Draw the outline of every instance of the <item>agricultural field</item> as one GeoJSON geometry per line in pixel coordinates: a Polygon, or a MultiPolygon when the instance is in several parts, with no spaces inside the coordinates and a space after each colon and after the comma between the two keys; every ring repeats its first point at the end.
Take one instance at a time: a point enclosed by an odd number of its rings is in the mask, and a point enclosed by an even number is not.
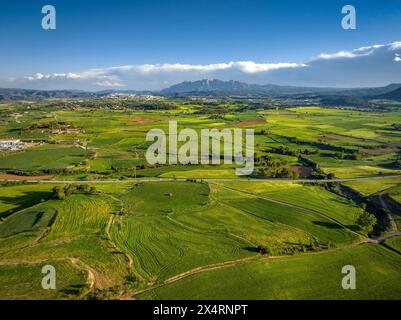
{"type": "MultiPolygon", "coordinates": [[[[0,141],[21,141],[27,148],[0,150],[0,299],[385,299],[401,299],[401,258],[399,237],[401,224],[401,134],[393,124],[401,122],[401,111],[361,111],[356,108],[298,107],[259,105],[229,99],[211,103],[165,98],[153,103],[129,103],[125,101],[103,99],[42,101],[34,103],[10,103],[1,107],[0,141]],[[168,141],[170,120],[177,121],[178,129],[191,128],[198,134],[204,129],[255,129],[255,168],[251,175],[236,176],[237,164],[149,164],[145,157],[150,141],[145,141],[148,131],[155,128],[164,130],[168,141]],[[343,265],[354,265],[358,273],[357,290],[343,290],[341,286],[343,265]],[[53,265],[57,272],[57,290],[44,290],[41,286],[43,265],[53,265]]],[[[220,158],[227,141],[220,141],[220,158]]]]}
{"type": "Polygon", "coordinates": [[[338,252],[328,252],[281,259],[257,259],[224,268],[202,272],[173,283],[162,286],[141,294],[139,297],[145,299],[219,299],[222,295],[228,299],[381,299],[399,299],[400,293],[399,279],[401,275],[400,255],[379,246],[370,244],[354,248],[345,249],[338,252]],[[338,284],[341,280],[341,275],[338,271],[342,266],[351,264],[360,270],[358,274],[360,286],[358,290],[343,290],[338,284]]]}

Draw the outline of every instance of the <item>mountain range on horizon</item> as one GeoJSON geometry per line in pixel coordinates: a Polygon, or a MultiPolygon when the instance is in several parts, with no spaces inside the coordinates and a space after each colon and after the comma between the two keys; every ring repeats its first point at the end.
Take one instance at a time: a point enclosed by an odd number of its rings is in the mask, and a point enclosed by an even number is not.
{"type": "Polygon", "coordinates": [[[234,80],[224,81],[216,79],[204,79],[195,81],[186,81],[175,84],[159,91],[117,90],[111,89],[94,92],[79,90],[41,90],[10,88],[0,88],[0,101],[33,100],[37,100],[53,98],[82,98],[99,97],[114,93],[139,94],[151,94],[165,96],[189,95],[198,96],[212,95],[233,96],[251,96],[253,95],[271,97],[284,97],[299,96],[304,97],[327,96],[353,97],[366,98],[391,99],[401,99],[401,84],[391,84],[382,87],[352,88],[316,87],[308,87],[288,86],[269,84],[262,85],[252,84],[234,80]]]}
{"type": "Polygon", "coordinates": [[[401,88],[401,84],[391,84],[382,87],[352,88],[320,87],[290,86],[268,84],[262,85],[254,84],[250,84],[243,82],[231,80],[229,81],[224,81],[216,79],[202,79],[204,80],[182,82],[161,90],[160,93],[164,95],[186,93],[221,93],[244,94],[251,94],[280,95],[287,96],[292,95],[315,94],[321,94],[333,95],[370,97],[385,94],[401,88]]]}

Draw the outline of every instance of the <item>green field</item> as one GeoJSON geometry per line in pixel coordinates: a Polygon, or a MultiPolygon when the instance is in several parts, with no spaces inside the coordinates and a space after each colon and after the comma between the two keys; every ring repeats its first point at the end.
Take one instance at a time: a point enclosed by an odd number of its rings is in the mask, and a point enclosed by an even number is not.
{"type": "Polygon", "coordinates": [[[401,123],[401,113],[398,109],[363,111],[354,108],[290,107],[266,101],[262,103],[243,100],[197,101],[161,98],[152,102],[105,99],[42,101],[30,104],[15,102],[0,108],[3,123],[0,127],[0,140],[18,139],[33,144],[21,151],[0,150],[0,178],[9,181],[0,181],[0,299],[331,299],[401,299],[401,246],[394,230],[380,229],[391,216],[400,228],[401,206],[401,172],[400,161],[401,135],[391,124],[401,123]],[[236,176],[237,164],[148,164],[145,154],[150,143],[144,140],[149,129],[159,128],[167,132],[170,119],[177,121],[179,129],[192,128],[198,133],[205,128],[229,129],[255,128],[255,170],[250,176],[236,176]],[[52,264],[57,270],[57,289],[50,291],[41,288],[41,267],[52,264]],[[350,264],[357,269],[357,290],[341,289],[342,267],[350,264]],[[16,122],[13,113],[21,114],[16,122]]]}
{"type": "Polygon", "coordinates": [[[400,286],[401,268],[401,257],[393,252],[376,245],[364,245],[357,248],[345,249],[340,251],[314,254],[306,256],[293,257],[282,259],[261,259],[238,265],[200,273],[190,276],[175,283],[163,286],[140,295],[140,299],[219,299],[223,297],[227,299],[342,299],[399,299],[401,292],[400,286]],[[341,286],[342,275],[341,270],[344,265],[353,265],[357,271],[356,290],[344,290],[341,286]]]}
{"type": "Polygon", "coordinates": [[[0,137],[49,142],[37,147],[30,148],[23,152],[0,154],[0,169],[15,170],[27,172],[38,172],[53,169],[69,168],[70,174],[77,170],[84,170],[89,178],[95,174],[103,178],[134,176],[133,168],[136,167],[135,175],[142,177],[155,176],[185,178],[232,178],[236,176],[231,167],[206,167],[170,166],[155,168],[147,166],[144,154],[149,143],[145,141],[146,132],[155,127],[168,131],[168,122],[174,116],[179,128],[193,128],[198,132],[203,128],[219,128],[252,127],[257,131],[265,130],[266,134],[255,136],[256,150],[257,156],[269,156],[272,162],[281,162],[282,166],[299,167],[304,165],[292,154],[277,153],[276,147],[284,146],[294,153],[307,149],[313,153],[306,156],[319,163],[322,170],[327,173],[332,173],[341,178],[362,177],[384,174],[399,174],[401,169],[390,165],[396,157],[401,138],[397,131],[391,130],[391,124],[401,120],[401,114],[398,110],[384,113],[333,109],[314,107],[301,107],[272,110],[254,110],[237,112],[238,105],[234,104],[223,105],[224,115],[217,120],[209,115],[216,111],[211,109],[209,114],[198,111],[204,107],[196,104],[183,105],[178,102],[175,109],[142,111],[126,109],[120,110],[98,110],[94,108],[79,108],[59,110],[54,107],[50,109],[42,108],[24,110],[19,123],[9,122],[9,126],[1,127],[0,137]],[[60,134],[50,133],[42,129],[32,129],[32,125],[39,126],[54,122],[65,123],[82,131],[60,134]],[[71,145],[75,142],[83,143],[86,147],[81,149],[71,145]],[[348,159],[352,153],[357,153],[356,159],[348,159]]]}
{"type": "Polygon", "coordinates": [[[60,169],[79,164],[83,160],[89,156],[90,152],[76,147],[59,145],[46,145],[44,146],[37,147],[20,152],[2,155],[0,159],[0,169],[9,169],[25,171],[31,171],[49,169],[60,169]]]}
{"type": "Polygon", "coordinates": [[[43,274],[41,272],[43,265],[42,263],[32,264],[7,265],[7,266],[0,265],[0,295],[2,299],[19,299],[23,300],[42,299],[76,299],[83,293],[86,286],[86,274],[69,262],[51,261],[47,262],[54,266],[60,275],[57,279],[57,290],[42,290],[41,283],[43,274]]]}
{"type": "Polygon", "coordinates": [[[51,197],[51,186],[47,185],[35,184],[30,184],[26,185],[22,185],[6,187],[0,187],[0,217],[6,216],[14,212],[17,212],[25,208],[27,208],[51,197]]]}
{"type": "Polygon", "coordinates": [[[401,237],[399,236],[391,238],[387,240],[386,240],[385,244],[401,253],[401,237]]]}

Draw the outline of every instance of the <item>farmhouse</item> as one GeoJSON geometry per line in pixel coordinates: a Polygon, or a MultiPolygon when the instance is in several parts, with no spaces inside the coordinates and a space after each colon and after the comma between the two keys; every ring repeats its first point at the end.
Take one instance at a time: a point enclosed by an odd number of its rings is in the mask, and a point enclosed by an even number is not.
{"type": "Polygon", "coordinates": [[[2,151],[6,150],[15,151],[23,149],[26,145],[25,143],[20,141],[21,140],[0,140],[0,150],[2,151]]]}

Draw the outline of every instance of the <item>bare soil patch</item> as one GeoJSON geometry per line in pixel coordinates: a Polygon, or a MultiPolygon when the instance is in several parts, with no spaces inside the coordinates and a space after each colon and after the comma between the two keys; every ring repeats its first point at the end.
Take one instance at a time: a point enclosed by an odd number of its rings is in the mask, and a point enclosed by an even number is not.
{"type": "Polygon", "coordinates": [[[54,178],[55,177],[50,175],[36,176],[21,176],[12,174],[0,173],[0,180],[21,180],[21,181],[25,180],[29,181],[30,180],[50,180],[54,178]]]}
{"type": "Polygon", "coordinates": [[[236,126],[239,127],[245,127],[249,126],[256,125],[266,124],[266,120],[264,119],[255,119],[253,120],[247,120],[239,122],[236,126]]]}
{"type": "Polygon", "coordinates": [[[150,118],[134,117],[136,118],[131,118],[127,121],[134,123],[148,123],[157,122],[159,121],[151,118],[150,118]]]}
{"type": "Polygon", "coordinates": [[[377,148],[373,149],[362,149],[362,152],[367,155],[372,156],[376,156],[388,154],[394,152],[394,149],[392,148],[377,148]]]}

